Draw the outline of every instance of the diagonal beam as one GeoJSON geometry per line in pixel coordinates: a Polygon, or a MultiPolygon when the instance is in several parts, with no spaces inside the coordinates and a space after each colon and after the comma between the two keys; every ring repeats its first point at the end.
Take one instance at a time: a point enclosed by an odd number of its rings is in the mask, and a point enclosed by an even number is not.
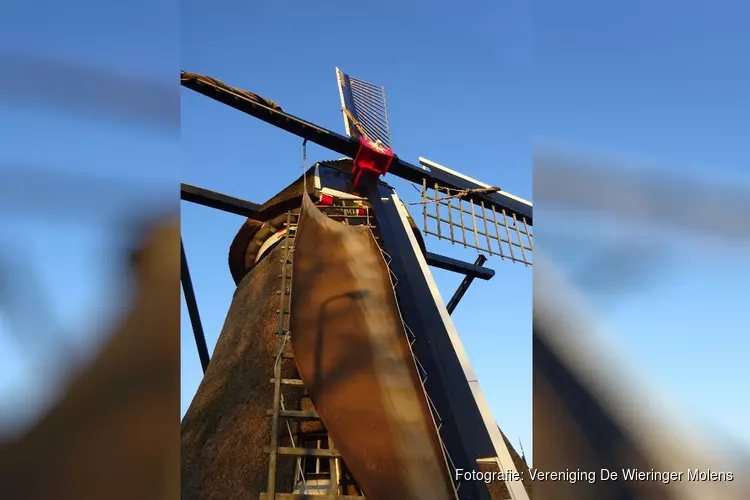
{"type": "Polygon", "coordinates": [[[204,333],[198,309],[185,252],[183,243],[181,239],[181,280],[184,294],[199,356],[204,374],[209,364],[209,356],[204,333]]]}
{"type": "MultiPolygon", "coordinates": [[[[458,304],[465,294],[472,282],[476,278],[472,275],[467,274],[448,303],[446,307],[449,313],[452,314],[458,304]]],[[[474,266],[483,266],[487,260],[486,256],[480,254],[474,263],[474,266]]]]}
{"type": "MultiPolygon", "coordinates": [[[[328,149],[351,158],[355,157],[359,147],[359,142],[299,118],[271,105],[269,101],[258,98],[254,99],[252,94],[201,75],[181,71],[181,84],[185,87],[229,106],[328,149]]],[[[442,186],[458,190],[473,190],[487,187],[456,172],[441,168],[418,167],[395,156],[389,170],[391,174],[421,185],[426,180],[429,187],[436,183],[442,186]]],[[[501,191],[488,193],[475,193],[470,196],[476,204],[484,201],[487,208],[493,207],[498,211],[505,210],[508,215],[524,218],[529,225],[533,225],[533,210],[531,205],[501,191]]]]}

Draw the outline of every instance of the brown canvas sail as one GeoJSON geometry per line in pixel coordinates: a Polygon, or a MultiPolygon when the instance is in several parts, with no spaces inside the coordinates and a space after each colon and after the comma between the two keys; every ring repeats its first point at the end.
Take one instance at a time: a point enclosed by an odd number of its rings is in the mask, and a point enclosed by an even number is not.
{"type": "Polygon", "coordinates": [[[431,500],[456,499],[445,457],[403,326],[386,264],[380,250],[368,229],[348,226],[334,221],[319,211],[305,194],[295,245],[290,324],[292,343],[300,376],[313,400],[317,411],[349,469],[369,500],[431,500]]]}

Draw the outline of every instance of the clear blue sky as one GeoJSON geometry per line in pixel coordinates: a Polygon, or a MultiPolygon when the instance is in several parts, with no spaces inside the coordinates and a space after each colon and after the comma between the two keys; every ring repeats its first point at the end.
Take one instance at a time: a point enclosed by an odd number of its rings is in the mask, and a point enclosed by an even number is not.
{"type": "MultiPolygon", "coordinates": [[[[484,6],[469,9],[437,6],[424,2],[382,3],[376,6],[352,2],[342,8],[307,2],[264,2],[260,4],[221,1],[222,8],[203,2],[187,2],[182,19],[183,38],[182,63],[184,70],[208,75],[272,99],[289,112],[333,130],[344,133],[334,69],[336,65],[352,75],[386,87],[393,146],[398,155],[414,163],[420,155],[528,199],[531,195],[531,178],[529,93],[530,45],[528,12],[523,8],[484,6]],[[453,27],[447,37],[446,23],[453,27]]],[[[497,421],[515,444],[520,439],[530,453],[531,417],[531,268],[493,258],[487,265],[496,269],[497,275],[491,282],[477,281],[457,309],[454,319],[497,421]]],[[[182,138],[185,182],[260,202],[264,201],[300,175],[301,139],[196,94],[183,89],[182,138]]],[[[241,222],[240,218],[183,203],[183,236],[209,345],[213,348],[235,288],[226,265],[228,247],[241,222]]],[[[202,375],[186,311],[183,304],[183,413],[186,409],[202,375]]],[[[477,253],[429,239],[429,249],[472,261],[477,253]]],[[[444,272],[434,273],[446,302],[462,277],[444,272]]],[[[310,145],[308,153],[309,162],[337,158],[341,155],[310,145]]],[[[407,201],[418,200],[414,189],[396,179],[394,183],[407,201]]]]}

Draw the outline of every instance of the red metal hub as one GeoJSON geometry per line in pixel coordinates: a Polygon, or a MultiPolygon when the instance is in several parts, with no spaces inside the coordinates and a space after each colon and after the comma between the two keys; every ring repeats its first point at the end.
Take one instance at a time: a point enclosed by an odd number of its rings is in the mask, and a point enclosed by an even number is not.
{"type": "Polygon", "coordinates": [[[360,146],[353,164],[353,187],[356,189],[361,186],[363,181],[368,178],[373,179],[383,175],[387,172],[394,156],[392,150],[381,143],[372,141],[360,136],[360,146]]]}

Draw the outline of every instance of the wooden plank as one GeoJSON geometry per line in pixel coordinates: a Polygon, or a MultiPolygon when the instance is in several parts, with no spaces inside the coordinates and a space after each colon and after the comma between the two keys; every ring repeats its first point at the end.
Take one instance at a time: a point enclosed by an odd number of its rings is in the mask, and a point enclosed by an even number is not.
{"type": "MultiPolygon", "coordinates": [[[[318,457],[341,458],[341,454],[338,450],[292,447],[278,447],[278,455],[283,455],[303,457],[318,457]]],[[[271,447],[264,447],[264,452],[271,453],[271,447]]]]}
{"type": "MultiPolygon", "coordinates": [[[[276,493],[275,500],[365,500],[365,496],[339,495],[326,495],[312,494],[308,495],[304,494],[280,493],[276,493]]],[[[260,493],[260,500],[269,500],[267,493],[260,493]]]]}
{"type": "MultiPolygon", "coordinates": [[[[293,418],[307,420],[317,420],[320,418],[316,412],[312,411],[281,410],[279,412],[279,416],[283,418],[293,418]]],[[[267,410],[267,414],[271,416],[273,415],[273,410],[267,410]]]]}
{"type": "MultiPolygon", "coordinates": [[[[301,379],[296,379],[282,378],[281,380],[281,384],[283,385],[302,386],[304,385],[301,379]]],[[[270,383],[274,383],[275,379],[271,378],[273,379],[270,379],[270,383]]]]}

